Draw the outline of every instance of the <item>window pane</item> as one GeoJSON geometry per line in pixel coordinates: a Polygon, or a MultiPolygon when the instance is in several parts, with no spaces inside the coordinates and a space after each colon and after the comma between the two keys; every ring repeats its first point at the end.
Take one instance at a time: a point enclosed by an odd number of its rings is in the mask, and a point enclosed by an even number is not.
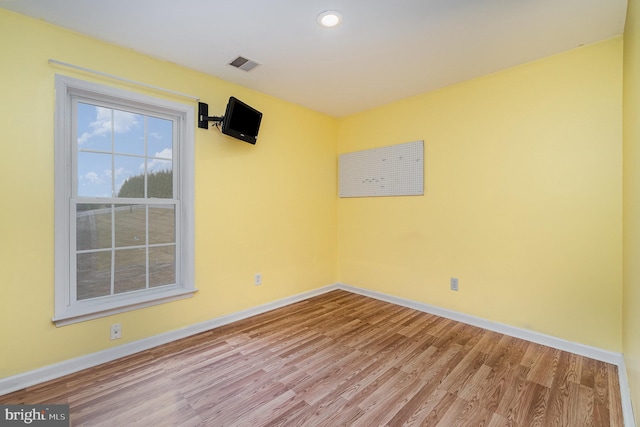
{"type": "Polygon", "coordinates": [[[116,294],[142,289],[146,288],[146,251],[143,247],[138,249],[115,250],[115,257],[114,282],[114,290],[116,294]]]}
{"type": "Polygon", "coordinates": [[[77,174],[78,186],[77,190],[78,196],[93,197],[112,197],[112,166],[111,162],[112,158],[111,154],[106,154],[79,152],[77,158],[77,174]]]}
{"type": "Polygon", "coordinates": [[[117,197],[138,198],[145,198],[144,189],[144,158],[137,157],[114,155],[115,173],[115,183],[117,191],[117,197]]]}
{"type": "Polygon", "coordinates": [[[155,247],[149,248],[149,286],[153,287],[173,284],[176,282],[175,277],[175,245],[169,246],[155,247]]]}
{"type": "Polygon", "coordinates": [[[115,205],[115,247],[138,246],[146,245],[146,205],[115,205]]]}
{"type": "Polygon", "coordinates": [[[147,196],[150,198],[173,198],[173,183],[172,162],[163,160],[154,159],[149,161],[148,166],[149,173],[148,178],[148,185],[147,196]]]}
{"type": "Polygon", "coordinates": [[[144,116],[119,110],[113,110],[114,124],[113,130],[114,134],[114,151],[118,153],[136,154],[137,155],[144,156],[144,116]]]}
{"type": "Polygon", "coordinates": [[[81,103],[77,103],[77,137],[78,149],[111,152],[111,109],[99,107],[92,105],[81,103]]]}
{"type": "Polygon", "coordinates": [[[77,299],[80,300],[110,295],[111,291],[111,251],[102,251],[104,252],[87,253],[77,254],[77,299]]]}
{"type": "Polygon", "coordinates": [[[172,159],[173,137],[173,122],[169,120],[161,119],[153,117],[148,117],[147,126],[148,126],[147,141],[148,146],[147,153],[149,157],[172,159]]]}
{"type": "Polygon", "coordinates": [[[149,244],[175,243],[175,205],[149,205],[149,244]]]}
{"type": "Polygon", "coordinates": [[[108,248],[112,247],[111,212],[112,214],[111,205],[97,204],[78,204],[76,207],[76,250],[86,250],[108,248]]]}

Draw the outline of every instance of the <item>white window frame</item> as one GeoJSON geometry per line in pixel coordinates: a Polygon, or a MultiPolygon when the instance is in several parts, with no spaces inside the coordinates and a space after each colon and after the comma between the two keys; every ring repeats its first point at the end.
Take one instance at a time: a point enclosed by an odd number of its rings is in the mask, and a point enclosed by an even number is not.
{"type": "Polygon", "coordinates": [[[194,275],[194,107],[188,105],[56,74],[54,155],[55,263],[55,310],[52,320],[57,327],[190,297],[196,292],[194,275]],[[178,127],[177,150],[174,170],[178,203],[180,207],[176,216],[176,249],[178,253],[176,259],[176,284],[84,300],[75,300],[75,257],[74,246],[76,217],[72,215],[71,203],[77,174],[74,163],[74,152],[76,145],[72,140],[74,133],[73,98],[78,96],[91,100],[111,102],[118,105],[176,116],[178,127]]]}

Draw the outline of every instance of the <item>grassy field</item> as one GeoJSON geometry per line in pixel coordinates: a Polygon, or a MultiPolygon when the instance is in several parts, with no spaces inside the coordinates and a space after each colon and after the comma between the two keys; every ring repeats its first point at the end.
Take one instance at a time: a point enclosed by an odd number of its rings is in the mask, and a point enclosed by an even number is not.
{"type": "Polygon", "coordinates": [[[139,290],[147,288],[147,275],[149,287],[156,287],[175,283],[175,213],[172,205],[148,205],[149,222],[148,241],[150,246],[146,246],[147,232],[145,224],[147,205],[116,205],[112,208],[101,205],[79,205],[76,223],[77,235],[76,242],[77,250],[82,252],[77,254],[77,299],[80,300],[139,290]],[[111,288],[113,270],[113,293],[111,288]]]}

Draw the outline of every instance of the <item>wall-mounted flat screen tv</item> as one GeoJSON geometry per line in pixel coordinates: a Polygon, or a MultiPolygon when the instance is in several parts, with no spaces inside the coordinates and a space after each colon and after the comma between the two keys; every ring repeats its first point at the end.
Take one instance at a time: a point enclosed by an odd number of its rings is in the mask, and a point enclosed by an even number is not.
{"type": "Polygon", "coordinates": [[[234,97],[230,97],[227,105],[225,114],[222,121],[221,131],[225,134],[252,144],[256,143],[262,117],[262,113],[234,97]]]}

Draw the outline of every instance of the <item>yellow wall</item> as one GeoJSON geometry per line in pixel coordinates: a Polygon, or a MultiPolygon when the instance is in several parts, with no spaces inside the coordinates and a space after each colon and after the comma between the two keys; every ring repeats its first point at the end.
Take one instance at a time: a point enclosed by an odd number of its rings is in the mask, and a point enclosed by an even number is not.
{"type": "Polygon", "coordinates": [[[629,0],[624,38],[624,259],[623,316],[623,349],[633,404],[636,414],[640,414],[640,222],[640,3],[636,0],[629,0]]]}
{"type": "Polygon", "coordinates": [[[339,199],[338,208],[338,281],[617,352],[621,351],[622,230],[622,37],[602,42],[341,119],[338,131],[338,151],[342,153],[418,140],[425,140],[425,196],[415,197],[339,199]],[[449,277],[459,277],[459,292],[449,290],[449,277]]]}
{"type": "MultiPolygon", "coordinates": [[[[0,379],[64,360],[169,331],[334,283],[336,279],[336,124],[335,119],[265,95],[168,63],[67,31],[48,24],[0,9],[0,121],[2,152],[0,159],[1,182],[0,263],[0,379]],[[223,113],[228,97],[234,95],[265,113],[256,147],[211,131],[196,129],[195,152],[195,269],[198,292],[194,298],[55,329],[51,321],[54,303],[53,269],[54,227],[53,204],[53,164],[54,73],[60,73],[134,90],[138,88],[47,64],[51,58],[201,97],[209,105],[211,114],[223,113]],[[123,339],[109,341],[109,324],[122,322],[123,339]],[[263,273],[263,286],[253,286],[253,273],[263,273]]],[[[161,93],[142,91],[163,98],[161,93]]],[[[194,104],[179,97],[173,100],[194,104]]]]}

